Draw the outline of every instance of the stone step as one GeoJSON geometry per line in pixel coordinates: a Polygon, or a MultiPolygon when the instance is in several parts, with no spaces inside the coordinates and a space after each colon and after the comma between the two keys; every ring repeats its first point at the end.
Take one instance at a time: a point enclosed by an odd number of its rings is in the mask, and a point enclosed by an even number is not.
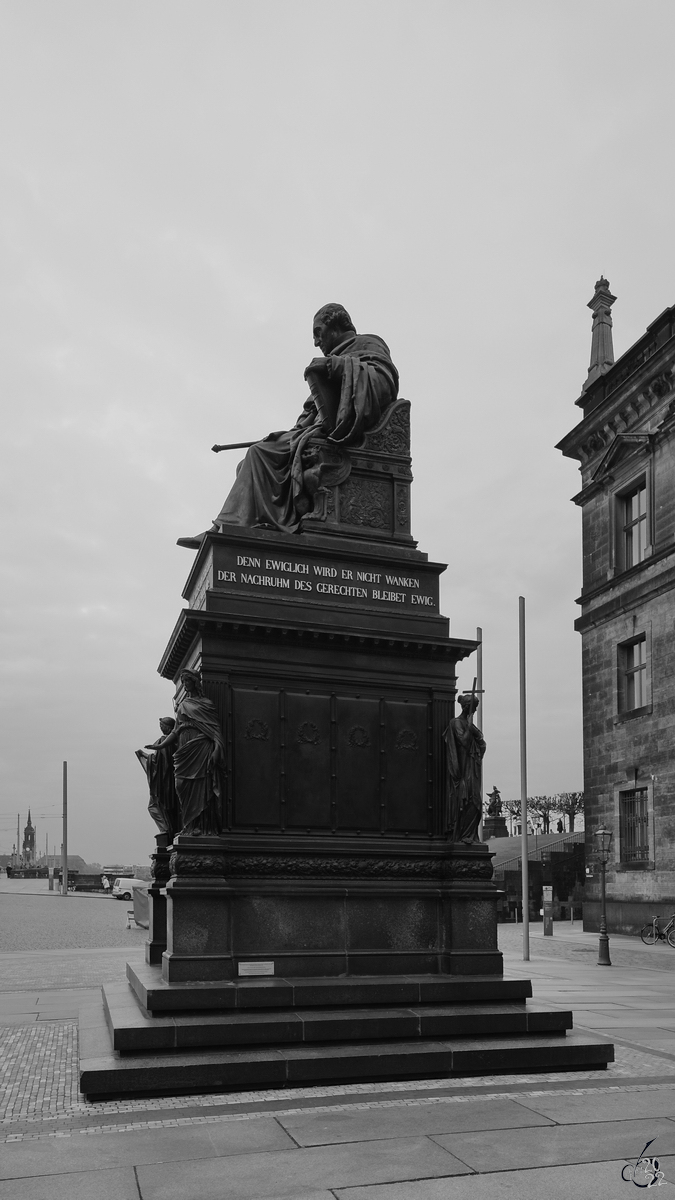
{"type": "Polygon", "coordinates": [[[323,1009],[308,1009],[253,1011],[249,1010],[158,1016],[147,1012],[127,985],[105,985],[104,1004],[114,1049],[122,1053],[145,1051],[230,1046],[366,1041],[399,1039],[448,1038],[534,1033],[561,1033],[572,1027],[572,1013],[521,1003],[436,1005],[323,1009]]]}
{"type": "Polygon", "coordinates": [[[471,976],[443,975],[369,977],[359,976],[328,978],[298,978],[264,977],[209,983],[168,983],[163,980],[160,966],[126,964],[128,979],[143,1007],[154,1013],[235,1009],[298,1008],[381,1005],[456,1004],[518,1002],[533,996],[530,980],[505,980],[499,976],[471,976]]]}
{"type": "Polygon", "coordinates": [[[615,1057],[612,1045],[578,1034],[552,1036],[528,1034],[489,1038],[482,1037],[407,1041],[297,1045],[231,1050],[169,1051],[122,1056],[114,1051],[102,1004],[84,1006],[80,1015],[80,1088],[89,1100],[146,1095],[170,1095],[383,1080],[446,1078],[457,1076],[604,1068],[615,1057]]]}

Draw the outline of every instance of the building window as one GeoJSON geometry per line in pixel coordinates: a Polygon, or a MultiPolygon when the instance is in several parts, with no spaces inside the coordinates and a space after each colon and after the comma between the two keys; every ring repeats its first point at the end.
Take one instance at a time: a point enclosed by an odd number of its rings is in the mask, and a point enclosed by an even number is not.
{"type": "Polygon", "coordinates": [[[644,480],[629,492],[620,497],[621,514],[622,564],[623,568],[627,569],[636,565],[643,561],[646,555],[647,539],[647,493],[646,484],[644,480]]]}
{"type": "Polygon", "coordinates": [[[620,713],[628,713],[648,706],[647,685],[647,650],[646,635],[618,646],[619,660],[619,686],[618,693],[620,713]]]}
{"type": "Polygon", "coordinates": [[[644,787],[621,792],[619,798],[620,862],[625,863],[634,863],[647,862],[649,857],[648,790],[644,787]]]}

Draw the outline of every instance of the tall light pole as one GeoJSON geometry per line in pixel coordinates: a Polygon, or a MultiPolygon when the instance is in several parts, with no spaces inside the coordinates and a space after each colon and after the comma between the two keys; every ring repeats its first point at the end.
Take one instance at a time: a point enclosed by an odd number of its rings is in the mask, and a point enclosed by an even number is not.
{"type": "Polygon", "coordinates": [[[67,898],[68,892],[68,862],[67,831],[67,762],[63,761],[63,820],[62,863],[62,896],[67,898]]]}
{"type": "Polygon", "coordinates": [[[611,966],[609,950],[609,938],[607,930],[606,913],[606,865],[609,857],[612,832],[602,826],[594,831],[601,869],[601,913],[599,939],[599,950],[598,965],[611,966]]]}
{"type": "MultiPolygon", "coordinates": [[[[482,628],[478,626],[476,630],[477,650],[477,683],[478,705],[476,716],[477,720],[477,724],[485,740],[483,705],[483,657],[482,628]]],[[[481,814],[478,833],[479,840],[483,841],[483,767],[481,761],[480,770],[480,792],[481,814]]]]}
{"type": "Polygon", "coordinates": [[[529,934],[529,880],[527,815],[527,757],[526,734],[526,676],[525,637],[525,599],[521,596],[519,600],[519,668],[520,690],[520,768],[521,790],[521,865],[523,932],[523,959],[528,962],[530,957],[529,934]]]}

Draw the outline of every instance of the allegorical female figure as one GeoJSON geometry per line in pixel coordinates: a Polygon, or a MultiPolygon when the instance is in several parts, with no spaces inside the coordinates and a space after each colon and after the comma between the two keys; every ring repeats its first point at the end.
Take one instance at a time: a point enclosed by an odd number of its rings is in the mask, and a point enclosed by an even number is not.
{"type": "Polygon", "coordinates": [[[486,746],[480,731],[473,723],[473,716],[478,706],[478,697],[472,694],[459,696],[458,701],[461,707],[461,715],[452,719],[444,735],[447,752],[447,807],[448,837],[451,842],[478,843],[478,827],[482,816],[481,765],[486,746]]]}
{"type": "Polygon", "coordinates": [[[160,831],[173,838],[180,828],[180,811],[176,791],[173,759],[171,747],[166,745],[166,739],[174,729],[176,723],[174,718],[166,717],[159,720],[162,736],[150,746],[136,751],[136,755],[147,776],[150,797],[148,810],[160,831]]]}
{"type": "Polygon", "coordinates": [[[226,529],[228,525],[269,527],[297,533],[302,518],[309,510],[312,503],[304,485],[306,458],[315,442],[346,447],[359,442],[363,434],[377,423],[388,406],[396,400],[399,380],[386,343],[377,335],[358,335],[347,311],[340,304],[327,304],[315,315],[313,325],[313,339],[324,355],[313,359],[304,372],[311,393],[294,427],[289,431],[273,433],[251,446],[237,470],[236,480],[214,524],[215,529],[226,529]]]}
{"type": "Polygon", "coordinates": [[[203,693],[201,679],[197,671],[185,670],[179,675],[184,691],[180,700],[175,703],[176,723],[172,732],[159,744],[159,748],[172,748],[176,791],[180,808],[181,835],[219,835],[222,831],[222,812],[224,792],[223,773],[225,762],[225,745],[215,706],[203,693]]]}

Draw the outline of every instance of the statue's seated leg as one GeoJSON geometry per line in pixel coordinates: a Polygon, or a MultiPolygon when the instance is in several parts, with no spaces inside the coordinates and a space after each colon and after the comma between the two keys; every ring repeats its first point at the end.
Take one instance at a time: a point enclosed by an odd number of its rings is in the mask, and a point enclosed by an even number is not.
{"type": "Polygon", "coordinates": [[[278,441],[257,443],[249,449],[244,460],[239,466],[237,477],[220,513],[215,521],[215,526],[232,525],[251,527],[258,525],[267,525],[273,528],[291,528],[295,522],[292,500],[290,470],[291,451],[287,441],[278,441]]]}

